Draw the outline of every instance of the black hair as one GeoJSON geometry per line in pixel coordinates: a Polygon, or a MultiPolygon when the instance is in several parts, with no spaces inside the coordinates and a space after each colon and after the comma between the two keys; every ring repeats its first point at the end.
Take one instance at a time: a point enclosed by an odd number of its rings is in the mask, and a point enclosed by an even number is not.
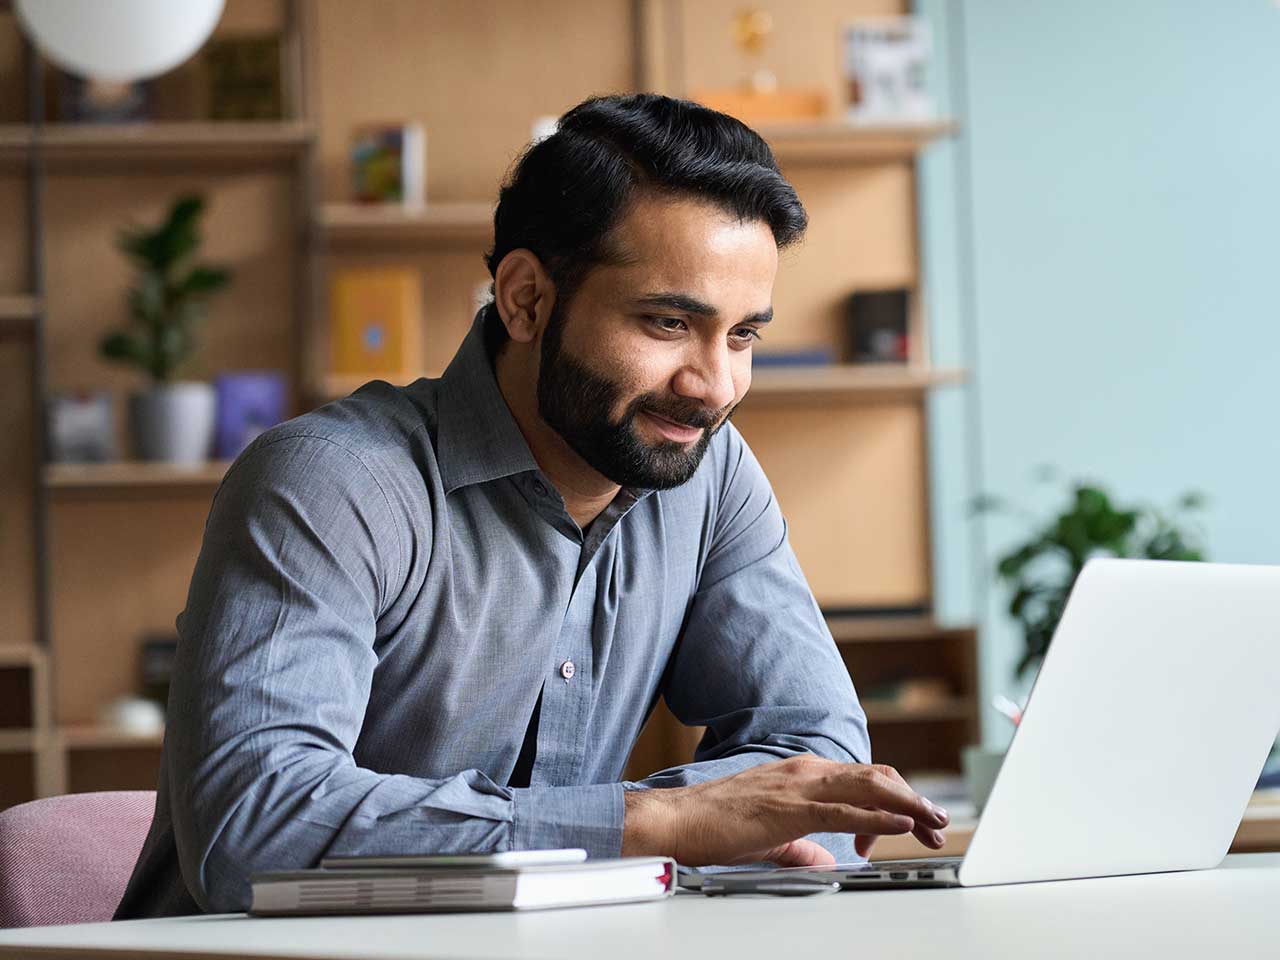
{"type": "MultiPolygon", "coordinates": [[[[737,119],[692,102],[649,93],[589,98],[560,117],[555,133],[530,145],[514,165],[501,188],[494,223],[494,246],[485,256],[491,277],[508,252],[523,247],[538,256],[556,286],[558,306],[566,304],[589,272],[597,266],[618,262],[618,252],[611,247],[610,234],[639,190],[708,200],[744,221],[764,221],[780,249],[802,238],[808,219],[792,185],[781,174],[769,146],[759,135],[737,119]]],[[[508,337],[493,301],[485,308],[485,334],[492,355],[508,337]]]]}

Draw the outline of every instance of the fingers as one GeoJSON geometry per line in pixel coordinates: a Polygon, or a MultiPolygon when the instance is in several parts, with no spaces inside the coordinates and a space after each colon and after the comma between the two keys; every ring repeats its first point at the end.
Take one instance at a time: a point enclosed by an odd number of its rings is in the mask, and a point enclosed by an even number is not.
{"type": "Polygon", "coordinates": [[[855,807],[840,803],[825,803],[819,802],[811,805],[809,812],[812,818],[811,829],[806,829],[804,833],[823,832],[838,832],[858,834],[891,835],[905,834],[916,828],[916,823],[911,817],[882,810],[855,807]]]}
{"type": "Polygon", "coordinates": [[[910,817],[917,823],[935,829],[944,828],[950,820],[946,811],[914,792],[893,768],[879,765],[849,765],[835,780],[839,781],[837,788],[845,794],[838,799],[861,806],[873,806],[885,811],[910,817]]]}
{"type": "Polygon", "coordinates": [[[835,863],[835,858],[826,848],[811,840],[801,838],[782,845],[768,852],[763,858],[779,866],[791,866],[802,867],[832,865],[835,863]]]}
{"type": "Polygon", "coordinates": [[[854,843],[855,853],[859,856],[869,860],[871,850],[877,838],[875,835],[856,835],[854,843]]]}

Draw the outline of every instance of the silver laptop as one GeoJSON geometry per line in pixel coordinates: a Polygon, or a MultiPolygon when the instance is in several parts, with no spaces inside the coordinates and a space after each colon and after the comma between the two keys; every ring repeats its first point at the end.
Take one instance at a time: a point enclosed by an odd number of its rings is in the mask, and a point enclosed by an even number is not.
{"type": "Polygon", "coordinates": [[[879,862],[826,868],[782,868],[751,874],[775,879],[813,877],[839,882],[842,889],[983,885],[1203,869],[1217,866],[1226,855],[1280,725],[1280,567],[1097,558],[1087,564],[1076,582],[1022,717],[965,857],[879,862]]]}

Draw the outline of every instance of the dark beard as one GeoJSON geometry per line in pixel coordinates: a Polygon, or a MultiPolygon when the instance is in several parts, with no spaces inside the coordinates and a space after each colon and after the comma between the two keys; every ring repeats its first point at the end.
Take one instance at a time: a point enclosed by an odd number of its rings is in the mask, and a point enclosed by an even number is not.
{"type": "Polygon", "coordinates": [[[674,488],[690,480],[702,461],[713,435],[733,413],[708,410],[704,405],[677,397],[642,394],[629,403],[617,423],[608,418],[623,393],[615,383],[594,372],[564,350],[562,340],[563,317],[558,303],[548,321],[541,348],[537,397],[540,415],[588,465],[618,485],[657,490],[674,488]],[[644,441],[635,429],[635,419],[643,409],[684,425],[703,428],[703,435],[691,445],[665,440],[655,444],[644,441]]]}

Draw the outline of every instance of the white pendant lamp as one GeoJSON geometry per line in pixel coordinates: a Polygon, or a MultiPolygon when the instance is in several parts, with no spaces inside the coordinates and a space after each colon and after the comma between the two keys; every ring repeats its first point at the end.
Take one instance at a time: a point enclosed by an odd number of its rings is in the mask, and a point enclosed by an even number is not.
{"type": "Polygon", "coordinates": [[[16,12],[21,26],[43,55],[62,69],[92,80],[124,82],[148,78],[164,73],[190,58],[210,36],[221,15],[225,0],[16,0],[16,12]]]}

